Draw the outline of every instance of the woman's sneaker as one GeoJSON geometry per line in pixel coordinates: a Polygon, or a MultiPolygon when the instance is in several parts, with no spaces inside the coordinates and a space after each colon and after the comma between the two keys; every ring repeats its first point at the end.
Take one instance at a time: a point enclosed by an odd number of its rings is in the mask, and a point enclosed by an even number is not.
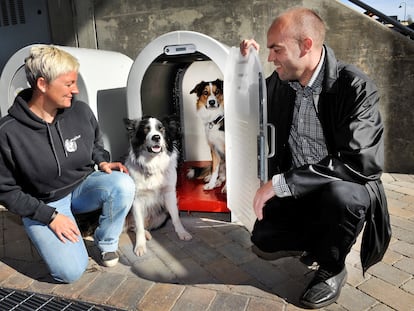
{"type": "Polygon", "coordinates": [[[115,266],[118,263],[119,259],[119,254],[118,256],[117,252],[102,252],[101,255],[102,262],[103,266],[107,267],[111,267],[115,266]]]}

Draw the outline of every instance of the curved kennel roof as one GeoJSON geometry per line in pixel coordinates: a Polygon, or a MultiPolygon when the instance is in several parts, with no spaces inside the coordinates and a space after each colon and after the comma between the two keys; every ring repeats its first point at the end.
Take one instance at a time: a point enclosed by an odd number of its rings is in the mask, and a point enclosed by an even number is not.
{"type": "Polygon", "coordinates": [[[173,31],[160,36],[149,43],[136,58],[132,66],[128,77],[127,86],[127,92],[128,114],[129,118],[140,118],[142,113],[141,92],[141,86],[145,73],[150,65],[155,61],[176,61],[180,56],[189,59],[197,60],[200,54],[205,56],[214,61],[223,73],[225,70],[227,57],[229,53],[229,48],[225,45],[214,39],[206,35],[197,32],[187,31],[173,31]]]}

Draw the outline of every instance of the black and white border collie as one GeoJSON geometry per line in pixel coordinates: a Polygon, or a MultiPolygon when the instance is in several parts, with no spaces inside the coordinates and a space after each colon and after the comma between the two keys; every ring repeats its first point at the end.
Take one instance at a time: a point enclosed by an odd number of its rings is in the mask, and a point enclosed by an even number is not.
{"type": "Polygon", "coordinates": [[[182,240],[189,240],[193,238],[184,228],[179,217],[176,192],[177,174],[177,161],[179,153],[176,146],[180,134],[178,122],[175,118],[167,118],[162,122],[154,117],[145,117],[140,120],[123,119],[129,135],[130,141],[130,150],[125,164],[136,185],[135,197],[131,211],[135,225],[136,239],[134,251],[139,257],[146,253],[146,241],[152,238],[149,231],[158,228],[164,224],[170,216],[177,235],[182,240]]]}

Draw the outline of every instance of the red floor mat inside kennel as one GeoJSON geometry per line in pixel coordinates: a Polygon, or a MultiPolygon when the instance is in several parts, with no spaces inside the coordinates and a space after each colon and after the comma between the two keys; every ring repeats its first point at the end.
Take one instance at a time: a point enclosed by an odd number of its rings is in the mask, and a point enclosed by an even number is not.
{"type": "Polygon", "coordinates": [[[221,193],[222,187],[207,191],[203,189],[205,183],[203,180],[191,179],[191,180],[186,177],[188,168],[195,167],[204,167],[212,163],[208,161],[188,161],[180,164],[178,174],[177,186],[178,204],[180,211],[218,212],[231,212],[227,207],[227,199],[226,194],[221,193]]]}

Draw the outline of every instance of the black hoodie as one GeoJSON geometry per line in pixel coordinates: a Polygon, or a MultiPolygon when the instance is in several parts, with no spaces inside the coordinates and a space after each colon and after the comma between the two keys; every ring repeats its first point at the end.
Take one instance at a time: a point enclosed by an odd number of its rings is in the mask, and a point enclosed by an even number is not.
{"type": "Polygon", "coordinates": [[[94,165],[104,161],[109,161],[109,153],[104,149],[98,124],[96,118],[88,105],[82,102],[74,101],[70,108],[60,110],[52,123],[47,123],[35,115],[29,108],[27,104],[33,92],[28,89],[19,94],[9,110],[9,114],[0,120],[0,204],[4,205],[8,210],[21,216],[28,217],[46,224],[49,222],[54,209],[46,204],[49,202],[59,200],[68,194],[94,170],[94,165]]]}

